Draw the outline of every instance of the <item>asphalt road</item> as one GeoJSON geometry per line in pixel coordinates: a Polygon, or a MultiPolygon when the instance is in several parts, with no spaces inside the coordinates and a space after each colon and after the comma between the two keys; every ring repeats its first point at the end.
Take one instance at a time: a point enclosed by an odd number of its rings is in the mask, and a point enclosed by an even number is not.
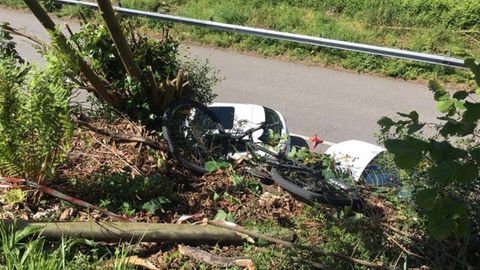
{"type": "MultiPolygon", "coordinates": [[[[351,139],[357,139],[375,143],[374,133],[380,129],[375,122],[383,116],[395,116],[397,112],[409,112],[415,109],[420,115],[420,120],[435,122],[437,115],[431,93],[425,84],[415,83],[314,66],[310,66],[204,47],[190,46],[183,48],[185,53],[201,60],[208,60],[211,66],[220,71],[220,76],[225,79],[215,87],[218,102],[237,102],[258,104],[270,107],[283,113],[291,132],[299,134],[310,135],[317,133],[320,138],[336,142],[351,139]]],[[[7,21],[13,27],[22,29],[43,39],[48,39],[46,32],[32,14],[0,8],[0,22],[7,21]]],[[[29,43],[24,40],[18,40],[19,51],[29,60],[41,63],[41,59],[29,43]]],[[[79,29],[76,23],[68,22],[73,29],[79,29]]],[[[57,20],[58,24],[66,22],[57,20]]]]}

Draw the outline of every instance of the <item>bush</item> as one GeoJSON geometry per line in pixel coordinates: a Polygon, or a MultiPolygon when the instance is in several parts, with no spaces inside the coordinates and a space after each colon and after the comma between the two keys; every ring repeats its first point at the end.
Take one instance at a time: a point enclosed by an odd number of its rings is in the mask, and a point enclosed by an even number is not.
{"type": "MultiPolygon", "coordinates": [[[[394,154],[394,160],[399,167],[407,171],[414,190],[414,197],[418,212],[425,223],[430,236],[439,241],[456,238],[459,246],[466,246],[468,242],[477,239],[480,226],[480,213],[477,209],[480,205],[480,141],[478,124],[480,120],[480,104],[477,99],[480,95],[480,88],[467,91],[459,91],[453,94],[449,92],[436,81],[430,81],[429,88],[433,92],[437,108],[443,115],[440,119],[443,123],[433,125],[425,123],[419,121],[419,115],[414,111],[407,114],[399,113],[402,119],[395,121],[385,116],[377,122],[382,126],[382,139],[387,149],[394,154]]],[[[462,249],[451,250],[452,244],[440,245],[444,252],[452,252],[457,253],[456,257],[465,259],[472,258],[478,259],[478,254],[466,252],[462,249]]],[[[467,59],[465,63],[472,71],[478,88],[480,86],[480,64],[471,59],[467,59]]],[[[452,269],[460,266],[450,265],[452,269]]]]}
{"type": "MultiPolygon", "coordinates": [[[[95,72],[102,75],[105,80],[109,82],[111,90],[119,94],[127,103],[124,112],[135,121],[139,121],[151,128],[158,128],[161,123],[162,112],[159,108],[151,107],[146,89],[154,87],[153,85],[142,86],[139,82],[130,77],[125,70],[115,46],[105,25],[85,24],[80,31],[69,38],[69,42],[80,51],[84,59],[88,61],[95,72]]],[[[211,74],[211,69],[206,65],[191,61],[180,61],[178,49],[178,43],[166,34],[160,39],[156,39],[145,36],[136,35],[130,24],[124,23],[125,34],[136,62],[145,77],[152,76],[155,81],[159,83],[176,78],[180,70],[185,71],[185,76],[191,86],[189,91],[182,93],[182,97],[195,99],[205,103],[211,102],[215,96],[212,92],[212,87],[218,80],[215,74],[211,74]]],[[[100,100],[103,106],[108,106],[100,100]]]]}

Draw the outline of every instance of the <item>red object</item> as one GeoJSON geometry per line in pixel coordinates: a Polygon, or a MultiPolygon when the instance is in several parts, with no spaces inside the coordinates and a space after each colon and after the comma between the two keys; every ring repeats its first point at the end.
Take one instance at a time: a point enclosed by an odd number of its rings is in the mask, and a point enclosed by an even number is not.
{"type": "Polygon", "coordinates": [[[317,134],[315,134],[313,138],[312,136],[310,139],[312,141],[313,145],[312,149],[315,149],[318,144],[323,143],[323,140],[318,138],[317,134]]]}
{"type": "Polygon", "coordinates": [[[37,189],[42,192],[56,197],[63,200],[82,206],[88,209],[95,209],[115,219],[123,221],[131,221],[130,219],[111,212],[105,209],[100,208],[94,205],[74,197],[70,196],[48,187],[34,182],[23,179],[17,178],[0,176],[0,182],[8,182],[13,183],[12,187],[19,185],[23,185],[37,189]]]}

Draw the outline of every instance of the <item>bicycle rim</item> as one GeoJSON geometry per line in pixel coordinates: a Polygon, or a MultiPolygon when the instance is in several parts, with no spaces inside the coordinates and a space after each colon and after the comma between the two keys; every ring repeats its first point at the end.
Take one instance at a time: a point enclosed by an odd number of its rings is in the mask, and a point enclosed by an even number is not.
{"type": "Polygon", "coordinates": [[[182,166],[197,173],[202,174],[208,172],[205,168],[205,162],[209,161],[226,159],[226,148],[225,131],[214,113],[207,107],[195,101],[182,101],[174,104],[169,107],[164,114],[162,127],[163,135],[168,144],[170,152],[182,166]]]}

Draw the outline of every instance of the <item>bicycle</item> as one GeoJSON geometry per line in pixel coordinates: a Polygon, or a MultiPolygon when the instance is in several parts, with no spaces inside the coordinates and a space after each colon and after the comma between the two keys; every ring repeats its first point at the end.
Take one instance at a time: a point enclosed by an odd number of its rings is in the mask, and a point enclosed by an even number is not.
{"type": "Polygon", "coordinates": [[[279,123],[268,124],[264,122],[255,127],[242,132],[232,133],[226,132],[216,115],[207,106],[192,100],[182,100],[169,106],[163,116],[162,132],[172,155],[183,167],[199,174],[206,174],[205,162],[213,160],[225,160],[240,148],[245,149],[252,159],[252,163],[258,166],[263,165],[270,168],[269,175],[271,179],[295,197],[305,202],[319,202],[337,206],[349,206],[357,207],[361,202],[356,192],[345,183],[337,179],[323,177],[323,167],[308,166],[297,160],[288,159],[283,151],[276,152],[253,140],[252,135],[256,130],[268,130],[279,123]]]}

